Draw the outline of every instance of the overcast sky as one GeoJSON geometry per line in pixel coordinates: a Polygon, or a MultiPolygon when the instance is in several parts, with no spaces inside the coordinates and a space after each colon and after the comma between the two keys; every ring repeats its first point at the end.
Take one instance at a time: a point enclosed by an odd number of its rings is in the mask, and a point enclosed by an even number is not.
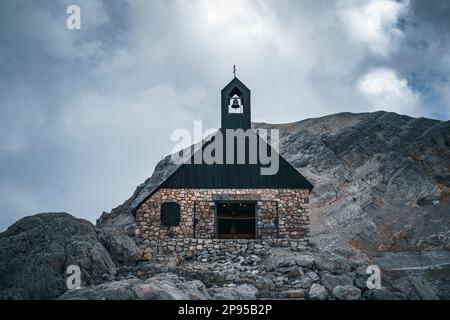
{"type": "Polygon", "coordinates": [[[255,1],[237,0],[173,1],[97,1],[91,0],[45,1],[1,0],[0,5],[0,231],[23,216],[41,212],[65,211],[94,222],[103,211],[108,211],[128,198],[139,184],[152,174],[155,164],[173,148],[170,135],[175,128],[192,129],[194,120],[203,120],[205,128],[218,127],[220,123],[220,90],[231,80],[233,63],[237,65],[239,78],[252,90],[252,120],[281,123],[346,111],[359,112],[382,110],[446,120],[450,118],[450,1],[331,0],[255,1]],[[81,9],[81,30],[66,29],[67,5],[78,4],[81,9]]]}

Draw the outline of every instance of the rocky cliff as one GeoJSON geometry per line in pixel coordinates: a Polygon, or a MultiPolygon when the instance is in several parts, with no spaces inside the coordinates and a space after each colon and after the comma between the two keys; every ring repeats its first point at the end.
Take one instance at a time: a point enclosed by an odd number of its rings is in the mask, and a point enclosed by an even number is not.
{"type": "Polygon", "coordinates": [[[281,133],[281,154],[289,161],[315,185],[311,198],[314,234],[318,235],[324,232],[336,233],[342,236],[355,247],[367,252],[401,250],[413,250],[419,247],[448,247],[450,232],[449,198],[450,178],[450,122],[442,122],[423,118],[417,119],[392,113],[377,112],[365,114],[351,114],[345,113],[278,126],[268,125],[258,125],[279,128],[281,133]]]}

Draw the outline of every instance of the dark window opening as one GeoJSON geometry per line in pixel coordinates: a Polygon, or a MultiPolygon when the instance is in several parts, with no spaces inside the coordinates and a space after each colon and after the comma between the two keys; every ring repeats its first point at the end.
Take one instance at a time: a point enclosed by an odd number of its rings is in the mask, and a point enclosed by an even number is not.
{"type": "Polygon", "coordinates": [[[256,218],[255,203],[245,203],[247,202],[237,203],[217,203],[217,224],[218,238],[223,239],[256,239],[256,218]]]}
{"type": "Polygon", "coordinates": [[[161,205],[161,225],[166,227],[170,227],[177,226],[180,224],[180,207],[178,203],[174,202],[166,202],[161,205]]]}

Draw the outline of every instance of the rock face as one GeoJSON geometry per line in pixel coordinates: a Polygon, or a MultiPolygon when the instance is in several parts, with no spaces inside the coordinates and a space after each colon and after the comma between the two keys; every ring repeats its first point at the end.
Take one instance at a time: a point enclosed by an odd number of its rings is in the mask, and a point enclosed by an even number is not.
{"type": "Polygon", "coordinates": [[[310,299],[315,300],[323,300],[327,299],[328,296],[327,291],[325,287],[319,284],[313,284],[310,290],[309,295],[310,299]]]}
{"type": "Polygon", "coordinates": [[[321,282],[325,287],[327,289],[332,292],[334,288],[338,286],[353,285],[353,280],[350,276],[346,275],[334,275],[327,273],[323,273],[321,282]]]}
{"type": "Polygon", "coordinates": [[[12,225],[4,232],[0,234],[0,299],[48,299],[56,297],[67,290],[65,273],[68,266],[74,264],[80,267],[82,275],[82,285],[91,285],[101,280],[104,275],[113,275],[115,271],[115,266],[108,252],[97,236],[94,226],[88,221],[77,219],[66,213],[44,213],[22,219],[12,225]]]}
{"type": "Polygon", "coordinates": [[[347,285],[345,286],[336,286],[333,290],[333,295],[339,300],[359,300],[361,297],[361,290],[351,285],[347,285]]]}
{"type": "Polygon", "coordinates": [[[282,155],[315,185],[311,196],[312,232],[317,236],[328,233],[334,233],[342,237],[356,247],[368,252],[398,250],[414,250],[419,243],[424,247],[448,247],[450,232],[448,225],[450,221],[449,211],[450,185],[450,123],[422,118],[418,119],[385,112],[357,114],[344,113],[315,119],[310,119],[287,125],[256,125],[266,127],[272,127],[280,129],[282,155]]]}
{"type": "Polygon", "coordinates": [[[246,284],[242,284],[240,285],[233,285],[220,288],[213,290],[213,295],[216,300],[256,300],[258,296],[258,290],[255,286],[246,284]]]}
{"type": "Polygon", "coordinates": [[[142,257],[142,253],[141,251],[132,237],[128,236],[119,230],[115,228],[108,228],[106,227],[99,230],[98,235],[99,239],[106,248],[110,254],[113,260],[118,264],[132,264],[138,262],[142,257]]]}
{"type": "Polygon", "coordinates": [[[211,298],[204,284],[197,280],[192,280],[188,281],[173,274],[161,274],[144,280],[133,278],[117,281],[107,283],[96,286],[68,291],[58,298],[64,300],[159,300],[205,300],[211,298]]]}

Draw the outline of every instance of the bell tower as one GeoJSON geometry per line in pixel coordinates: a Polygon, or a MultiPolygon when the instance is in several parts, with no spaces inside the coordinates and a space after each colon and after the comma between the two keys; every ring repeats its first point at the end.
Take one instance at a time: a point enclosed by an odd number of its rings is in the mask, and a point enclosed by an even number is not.
{"type": "Polygon", "coordinates": [[[251,110],[250,91],[236,76],[236,70],[234,66],[234,79],[224,87],[221,92],[221,129],[241,129],[246,130],[251,128],[251,110]]]}

